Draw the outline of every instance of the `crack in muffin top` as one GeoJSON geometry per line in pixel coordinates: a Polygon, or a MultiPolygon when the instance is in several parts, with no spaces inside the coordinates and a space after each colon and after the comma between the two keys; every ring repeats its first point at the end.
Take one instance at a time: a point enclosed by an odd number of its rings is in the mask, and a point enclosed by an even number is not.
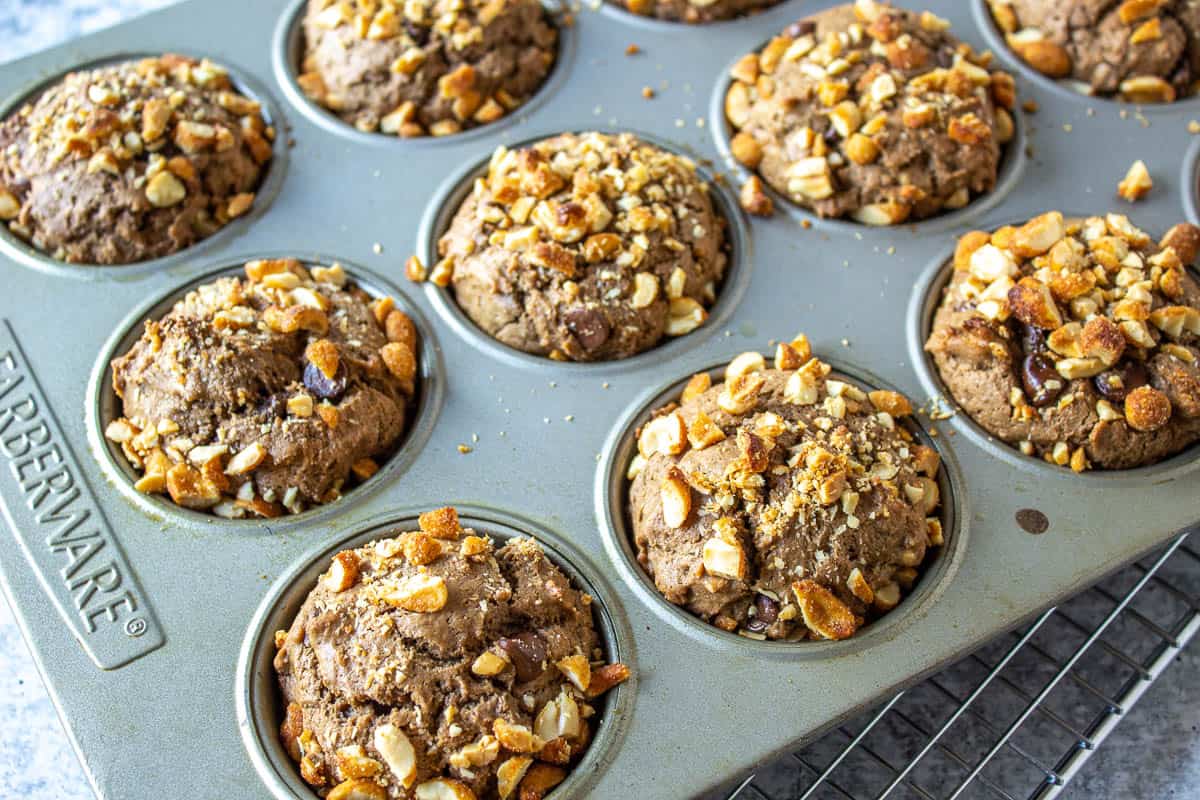
{"type": "Polygon", "coordinates": [[[990,68],[990,55],[979,55],[949,34],[949,23],[926,11],[919,14],[870,0],[858,0],[793,24],[758,52],[748,54],[735,63],[723,110],[734,131],[730,146],[735,160],[757,173],[743,189],[742,204],[749,213],[770,214],[773,206],[760,188],[763,180],[787,199],[826,218],[848,217],[869,225],[892,225],[963,207],[995,186],[1003,146],[1014,137],[1015,83],[1009,74],[990,68]]]}
{"type": "Polygon", "coordinates": [[[264,121],[259,103],[236,92],[225,69],[209,61],[170,54],[70,73],[0,124],[0,217],[14,234],[61,261],[80,264],[125,264],[170,255],[204,238],[251,209],[258,186],[272,157],[275,130],[264,121]]]}
{"type": "Polygon", "coordinates": [[[338,553],[287,631],[278,631],[275,667],[287,707],[280,737],[305,780],[329,800],[406,800],[541,799],[584,753],[592,737],[598,698],[630,676],[625,664],[607,664],[592,622],[592,598],[577,589],[532,538],[514,538],[497,548],[491,538],[461,527],[455,508],[443,508],[420,515],[419,529],[338,553]]]}
{"type": "Polygon", "coordinates": [[[546,9],[536,0],[309,0],[304,19],[305,47],[299,85],[306,95],[360,130],[406,137],[447,135],[495,121],[519,108],[542,85],[557,57],[558,33],[546,9]]]}
{"type": "Polygon", "coordinates": [[[441,259],[430,278],[443,285],[453,285],[456,302],[477,325],[505,345],[558,360],[592,361],[625,358],[652,347],[664,338],[688,334],[704,323],[726,268],[724,220],[715,211],[708,187],[692,161],[626,134],[591,133],[559,135],[518,149],[497,148],[484,177],[478,178],[438,245],[441,259]]]}
{"type": "Polygon", "coordinates": [[[1032,455],[1079,472],[1093,467],[1119,469],[1155,463],[1200,439],[1200,287],[1187,270],[1200,248],[1200,228],[1185,223],[1173,227],[1158,244],[1121,214],[1070,220],[1055,210],[1017,227],[1007,226],[992,233],[973,231],[960,238],[953,261],[954,273],[941,301],[926,345],[955,401],[990,433],[1032,455]]]}
{"type": "Polygon", "coordinates": [[[1131,103],[1168,103],[1195,94],[1200,73],[1200,6],[1189,0],[990,0],[989,8],[1009,47],[1028,65],[1050,78],[1067,80],[1081,93],[1115,97],[1131,103]]]}
{"type": "Polygon", "coordinates": [[[230,518],[275,516],[338,500],[348,483],[369,479],[400,442],[415,389],[418,346],[415,325],[390,297],[373,298],[351,281],[340,265],[306,267],[294,258],[252,261],[245,265],[246,278],[224,277],[191,291],[161,319],[147,321],[141,338],[112,364],[113,384],[124,415],[108,424],[105,437],[119,445],[131,465],[142,474],[134,488],[148,494],[167,494],[176,504],[230,518]]]}
{"type": "Polygon", "coordinates": [[[890,390],[864,391],[850,382],[832,377],[829,365],[813,357],[805,336],[778,346],[772,370],[760,353],[743,353],[727,365],[724,382],[714,385],[708,372],[692,377],[677,403],[662,408],[638,431],[638,453],[629,467],[629,505],[638,559],[665,598],[722,629],[752,638],[793,641],[849,638],[868,620],[890,611],[914,584],[929,551],[943,544],[938,477],[941,459],[934,450],[918,443],[899,420],[913,412],[906,397],[890,390]]]}

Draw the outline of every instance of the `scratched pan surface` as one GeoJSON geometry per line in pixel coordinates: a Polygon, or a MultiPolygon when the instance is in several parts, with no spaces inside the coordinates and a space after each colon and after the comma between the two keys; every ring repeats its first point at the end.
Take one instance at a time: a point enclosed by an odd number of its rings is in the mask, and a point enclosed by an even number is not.
{"type": "MultiPolygon", "coordinates": [[[[1133,210],[1135,221],[1158,234],[1193,210],[1195,148],[1184,126],[1200,109],[1195,100],[1145,112],[1078,96],[1018,69],[1021,93],[1042,110],[1022,120],[1028,142],[1009,155],[1003,185],[991,199],[933,223],[884,231],[818,221],[806,231],[795,213],[750,222],[722,194],[735,242],[734,264],[710,326],[628,363],[571,367],[520,357],[481,338],[437,289],[404,283],[401,265],[409,252],[424,252],[442,220],[436,204],[455,196],[453,178],[468,173],[497,146],[569,129],[631,127],[727,172],[718,103],[729,63],[820,3],[793,0],[754,18],[697,29],[644,22],[610,9],[578,11],[552,81],[523,113],[494,127],[448,140],[404,142],[355,134],[302,102],[288,76],[289,25],[298,2],[197,0],[8,65],[0,74],[0,97],[13,100],[65,70],[116,55],[171,50],[208,55],[232,67],[245,89],[263,98],[286,139],[254,214],[181,256],[146,266],[99,270],[51,265],[6,240],[0,243],[4,290],[0,295],[0,493],[11,535],[0,536],[3,583],[94,787],[105,798],[306,797],[271,740],[272,705],[261,637],[312,578],[311,559],[377,525],[435,504],[461,503],[498,528],[542,530],[605,604],[607,632],[638,676],[607,704],[603,728],[580,778],[556,796],[676,798],[710,790],[988,639],[1197,522],[1195,450],[1146,471],[1078,476],[1028,460],[982,436],[964,416],[919,422],[948,462],[948,542],[910,598],[885,621],[846,643],[785,647],[722,636],[661,603],[630,561],[616,478],[630,449],[624,431],[679,378],[803,329],[840,371],[926,399],[942,393],[920,350],[928,306],[957,232],[1022,219],[1048,208],[1097,213],[1120,205],[1113,188],[1133,159],[1148,161],[1156,189],[1133,210]],[[100,442],[105,354],[164,297],[251,254],[284,252],[346,260],[370,289],[397,293],[418,317],[426,338],[424,395],[417,424],[394,466],[335,506],[295,520],[259,525],[195,517],[132,499],[123,474],[100,442]],[[1022,509],[1040,509],[1050,522],[1044,535],[1030,536],[1014,520],[1022,509]],[[659,90],[653,102],[640,97],[644,84],[659,90]]],[[[959,34],[978,48],[997,44],[977,3],[928,2],[959,34]]]]}

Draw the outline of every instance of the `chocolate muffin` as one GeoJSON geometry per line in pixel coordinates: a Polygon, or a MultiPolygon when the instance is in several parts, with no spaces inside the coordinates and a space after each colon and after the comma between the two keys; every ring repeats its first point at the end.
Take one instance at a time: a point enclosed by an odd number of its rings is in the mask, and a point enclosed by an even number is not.
{"type": "Polygon", "coordinates": [[[1152,464],[1200,439],[1200,290],[1188,269],[1200,247],[1200,229],[1188,224],[1177,225],[1157,244],[1122,215],[1067,220],[1060,212],[1048,212],[1017,228],[1006,226],[991,234],[974,230],[960,238],[954,258],[954,272],[937,311],[926,346],[954,400],[986,431],[1026,453],[1079,472],[1089,468],[1120,469],[1152,464]]]}
{"type": "Polygon", "coordinates": [[[431,3],[396,0],[309,0],[304,20],[305,47],[299,84],[306,95],[360,130],[409,137],[451,134],[500,119],[524,103],[544,82],[557,56],[557,31],[540,0],[435,0],[431,3]]]}
{"type": "Polygon", "coordinates": [[[852,5],[838,6],[789,26],[758,53],[750,53],[735,64],[724,110],[734,132],[730,147],[735,158],[788,199],[826,218],[848,217],[870,225],[889,225],[929,217],[946,210],[957,209],[995,187],[1003,145],[1014,136],[1015,81],[1008,74],[987,69],[988,61],[948,33],[949,23],[928,12],[914,13],[871,0],[860,0],[852,5]]]}
{"type": "Polygon", "coordinates": [[[991,14],[1013,51],[1031,67],[1051,78],[1069,80],[1083,93],[1110,96],[1137,103],[1160,103],[1195,94],[1200,73],[1200,6],[1188,0],[990,0],[991,14]]]}
{"type": "Polygon", "coordinates": [[[107,425],[106,438],[118,444],[141,477],[134,487],[144,493],[168,495],[175,504],[229,518],[279,516],[337,500],[350,483],[369,479],[400,442],[415,389],[418,347],[415,326],[390,297],[371,299],[338,265],[306,267],[295,259],[256,260],[245,264],[246,278],[224,277],[191,291],[161,319],[148,321],[139,340],[112,364],[112,381],[124,415],[107,425]]]}
{"type": "Polygon", "coordinates": [[[782,0],[608,0],[616,5],[635,14],[674,22],[703,23],[726,20],[756,12],[774,5],[782,0]]]}
{"type": "Polygon", "coordinates": [[[708,186],[689,159],[665,151],[628,134],[562,134],[516,150],[498,148],[484,177],[479,178],[438,244],[442,261],[433,269],[452,284],[456,301],[477,325],[500,342],[520,350],[558,360],[591,361],[621,359],[646,350],[664,338],[688,334],[704,323],[726,267],[724,220],[715,212],[708,186]]]}
{"type": "Polygon", "coordinates": [[[831,377],[831,367],[812,356],[806,338],[777,346],[773,369],[759,353],[743,353],[727,366],[723,382],[714,385],[708,372],[693,376],[678,401],[661,409],[638,431],[638,452],[630,467],[629,509],[638,559],[666,599],[724,630],[759,640],[848,639],[866,622],[892,609],[915,581],[930,549],[944,544],[938,515],[940,458],[933,449],[919,444],[899,420],[913,412],[908,399],[892,390],[865,391],[845,380],[831,377]]]}
{"type": "Polygon", "coordinates": [[[477,798],[540,800],[584,753],[592,735],[597,698],[630,675],[624,664],[607,664],[592,622],[591,597],[577,589],[532,538],[512,539],[497,548],[491,539],[461,527],[453,507],[421,514],[419,529],[339,553],[303,605],[289,631],[278,631],[275,665],[287,710],[280,737],[308,784],[328,800],[473,800],[477,798]]]}
{"type": "Polygon", "coordinates": [[[256,191],[272,157],[273,128],[265,123],[259,103],[236,92],[225,70],[213,63],[171,54],[71,73],[0,123],[0,217],[14,234],[59,260],[79,264],[126,264],[169,255],[201,240],[251,209],[256,191]]]}

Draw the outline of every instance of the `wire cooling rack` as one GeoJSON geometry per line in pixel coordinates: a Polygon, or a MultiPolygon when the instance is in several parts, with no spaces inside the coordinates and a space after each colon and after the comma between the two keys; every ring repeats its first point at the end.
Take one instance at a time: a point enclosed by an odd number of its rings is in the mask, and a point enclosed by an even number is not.
{"type": "Polygon", "coordinates": [[[998,638],[966,658],[851,722],[838,726],[804,748],[764,768],[726,797],[730,800],[863,800],[1045,799],[1055,797],[1200,628],[1200,554],[1185,534],[1163,549],[1122,570],[1023,627],[998,638]]]}

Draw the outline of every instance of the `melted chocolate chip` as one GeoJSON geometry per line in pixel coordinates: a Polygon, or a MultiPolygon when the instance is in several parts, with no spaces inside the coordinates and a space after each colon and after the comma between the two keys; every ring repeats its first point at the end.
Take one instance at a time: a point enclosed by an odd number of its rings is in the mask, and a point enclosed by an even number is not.
{"type": "Polygon", "coordinates": [[[414,23],[405,19],[404,26],[405,31],[418,47],[423,47],[428,41],[430,33],[429,28],[414,23]]]}
{"type": "Polygon", "coordinates": [[[1149,383],[1149,374],[1144,364],[1139,361],[1125,361],[1113,369],[1101,373],[1094,378],[1093,382],[1098,392],[1110,402],[1123,403],[1130,392],[1139,387],[1149,383]]]}
{"type": "Polygon", "coordinates": [[[1036,407],[1042,407],[1054,402],[1065,388],[1065,382],[1058,373],[1049,358],[1039,354],[1025,356],[1021,365],[1021,378],[1025,394],[1031,404],[1036,407]]]}
{"type": "Polygon", "coordinates": [[[610,336],[611,329],[609,324],[601,312],[583,307],[568,309],[562,316],[568,328],[576,337],[586,351],[593,351],[603,346],[610,336]]]}
{"type": "Polygon", "coordinates": [[[758,633],[764,632],[777,620],[780,610],[780,604],[764,594],[757,594],[754,603],[755,614],[747,624],[746,629],[751,632],[758,633]]]}
{"type": "Polygon", "coordinates": [[[798,38],[805,35],[815,33],[817,27],[815,22],[811,20],[803,20],[790,24],[785,30],[785,35],[792,38],[798,38]]]}
{"type": "Polygon", "coordinates": [[[1025,354],[1043,354],[1046,349],[1046,332],[1037,327],[1018,322],[1018,332],[1025,354]]]}
{"type": "Polygon", "coordinates": [[[341,364],[333,378],[329,378],[317,367],[311,363],[307,363],[303,375],[303,384],[319,399],[335,402],[341,399],[347,388],[347,377],[345,367],[341,364]]]}
{"type": "Polygon", "coordinates": [[[527,682],[540,676],[544,671],[546,659],[546,650],[544,642],[538,634],[530,631],[526,631],[509,638],[502,638],[497,641],[497,645],[505,654],[514,667],[518,681],[527,682]]]}

